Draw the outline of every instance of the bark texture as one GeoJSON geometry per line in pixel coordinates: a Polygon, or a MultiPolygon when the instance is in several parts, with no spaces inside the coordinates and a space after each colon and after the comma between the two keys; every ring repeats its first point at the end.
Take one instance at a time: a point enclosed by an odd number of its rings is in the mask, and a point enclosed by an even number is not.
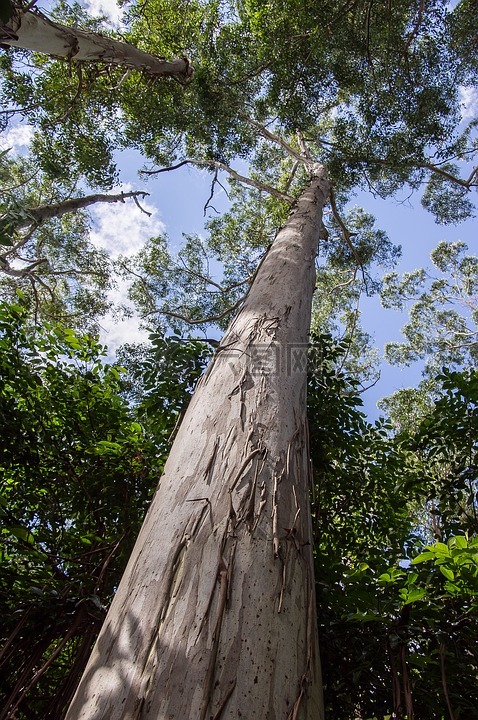
{"type": "Polygon", "coordinates": [[[186,58],[180,58],[170,61],[148,54],[127,43],[118,41],[100,34],[81,30],[75,27],[65,26],[55,23],[39,12],[25,11],[20,7],[16,7],[13,15],[7,24],[0,21],[0,44],[36,51],[55,57],[63,57],[69,60],[95,62],[118,65],[141,71],[151,77],[173,76],[182,82],[187,82],[191,77],[193,71],[186,58]]]}
{"type": "Polygon", "coordinates": [[[242,309],[231,324],[217,352],[197,388],[180,429],[131,558],[66,720],[265,720],[324,720],[317,636],[309,504],[311,474],[306,421],[306,373],[304,360],[315,277],[315,257],[328,185],[321,167],[316,165],[313,179],[261,264],[242,309]]]}

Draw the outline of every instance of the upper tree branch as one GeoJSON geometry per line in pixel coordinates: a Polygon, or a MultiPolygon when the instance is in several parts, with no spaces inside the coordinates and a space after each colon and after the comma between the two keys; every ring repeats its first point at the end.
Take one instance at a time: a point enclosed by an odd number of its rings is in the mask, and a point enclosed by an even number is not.
{"type": "Polygon", "coordinates": [[[428,169],[432,172],[448,179],[449,181],[459,185],[469,190],[474,185],[473,181],[476,176],[478,172],[478,167],[473,168],[473,170],[471,174],[467,180],[464,180],[455,176],[450,173],[431,163],[423,163],[422,167],[428,169]]]}
{"type": "MultiPolygon", "coordinates": [[[[145,197],[150,194],[142,191],[136,191],[132,192],[124,192],[115,195],[101,194],[94,194],[82,197],[69,199],[56,203],[30,208],[27,209],[28,216],[19,220],[15,227],[17,229],[31,226],[32,224],[39,225],[53,218],[62,216],[67,213],[73,212],[87,207],[96,203],[110,203],[123,202],[128,198],[132,198],[145,197]]],[[[151,215],[141,208],[144,213],[151,215]]]]}
{"type": "Polygon", "coordinates": [[[357,266],[361,268],[363,276],[365,276],[363,265],[359,255],[356,249],[353,245],[350,239],[350,233],[342,219],[340,215],[336,204],[335,195],[331,187],[329,197],[333,216],[335,220],[341,229],[345,241],[347,245],[351,251],[355,259],[357,266]]]}
{"type": "Polygon", "coordinates": [[[22,48],[69,60],[92,62],[120,66],[137,70],[154,79],[161,77],[173,77],[185,84],[191,80],[193,70],[186,58],[177,58],[169,61],[143,51],[128,43],[119,41],[95,32],[81,30],[73,26],[64,26],[51,20],[39,11],[30,11],[18,5],[13,5],[13,14],[7,23],[0,20],[0,42],[5,45],[22,48]]]}
{"type": "Polygon", "coordinates": [[[307,164],[311,161],[308,156],[300,153],[282,138],[278,135],[270,131],[264,126],[246,115],[241,113],[241,117],[249,124],[257,130],[264,137],[279,145],[292,157],[304,164],[307,164]]]}
{"type": "Polygon", "coordinates": [[[223,170],[236,180],[257,189],[268,193],[281,200],[292,204],[296,202],[296,198],[273,187],[265,183],[260,182],[246,176],[241,175],[224,163],[214,160],[205,160],[185,159],[175,165],[155,170],[142,170],[140,174],[147,175],[153,175],[177,169],[187,164],[195,165],[199,167],[216,168],[223,170]]]}

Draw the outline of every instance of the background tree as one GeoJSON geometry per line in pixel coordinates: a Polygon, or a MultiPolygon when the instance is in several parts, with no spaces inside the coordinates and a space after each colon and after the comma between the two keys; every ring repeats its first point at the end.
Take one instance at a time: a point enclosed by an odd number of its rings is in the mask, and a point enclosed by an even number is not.
{"type": "Polygon", "coordinates": [[[309,410],[316,493],[313,506],[316,550],[316,571],[326,711],[327,716],[339,720],[361,716],[365,718],[474,718],[476,702],[476,598],[478,575],[476,508],[477,471],[476,461],[477,371],[445,374],[435,380],[439,389],[435,407],[415,429],[405,428],[395,437],[383,421],[371,426],[361,412],[356,379],[340,370],[346,346],[335,346],[329,338],[321,338],[319,345],[327,348],[325,355],[315,359],[315,371],[309,382],[309,410]]]}

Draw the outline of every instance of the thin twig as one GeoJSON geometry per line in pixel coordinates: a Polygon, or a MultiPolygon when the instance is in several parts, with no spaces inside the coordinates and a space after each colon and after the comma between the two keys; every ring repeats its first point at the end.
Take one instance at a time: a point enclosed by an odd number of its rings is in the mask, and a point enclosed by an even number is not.
{"type": "Polygon", "coordinates": [[[47,123],[46,127],[52,127],[55,125],[63,122],[70,116],[74,109],[76,104],[82,93],[83,89],[83,76],[81,66],[77,64],[76,69],[78,80],[78,85],[75,94],[68,107],[62,115],[54,119],[47,123]]]}
{"type": "Polygon", "coordinates": [[[347,245],[351,251],[356,261],[357,265],[361,268],[364,281],[365,283],[365,274],[363,265],[357,251],[353,245],[350,239],[351,235],[345,224],[339,214],[338,209],[336,204],[335,195],[332,188],[330,188],[329,198],[333,216],[342,231],[343,237],[347,245]]]}
{"type": "Polygon", "coordinates": [[[218,175],[218,170],[216,167],[214,174],[211,184],[210,194],[205,204],[203,210],[203,214],[205,218],[206,214],[206,213],[209,206],[214,196],[214,190],[218,175]]]}
{"type": "Polygon", "coordinates": [[[442,684],[444,694],[450,718],[450,720],[455,720],[455,717],[450,701],[447,684],[445,664],[445,644],[441,641],[439,655],[440,653],[440,665],[442,684]]]}

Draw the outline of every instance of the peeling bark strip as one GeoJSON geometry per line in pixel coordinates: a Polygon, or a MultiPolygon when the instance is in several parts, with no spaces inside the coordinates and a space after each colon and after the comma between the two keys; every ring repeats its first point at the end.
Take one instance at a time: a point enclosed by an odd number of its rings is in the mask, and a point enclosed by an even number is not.
{"type": "Polygon", "coordinates": [[[64,26],[52,21],[40,12],[24,11],[16,5],[12,19],[6,24],[0,21],[0,44],[17,47],[71,60],[112,64],[142,71],[152,78],[172,76],[184,84],[191,79],[193,71],[186,58],[180,58],[170,61],[148,54],[127,43],[118,41],[100,34],[81,30],[75,27],[64,26]]]}
{"type": "Polygon", "coordinates": [[[313,178],[261,265],[240,312],[230,326],[210,366],[199,383],[177,435],[156,494],[117,593],[66,720],[257,720],[324,720],[317,638],[309,504],[310,469],[306,423],[306,371],[289,365],[268,371],[253,361],[259,353],[271,360],[307,343],[315,272],[315,256],[328,184],[321,166],[315,166],[313,178]]]}

